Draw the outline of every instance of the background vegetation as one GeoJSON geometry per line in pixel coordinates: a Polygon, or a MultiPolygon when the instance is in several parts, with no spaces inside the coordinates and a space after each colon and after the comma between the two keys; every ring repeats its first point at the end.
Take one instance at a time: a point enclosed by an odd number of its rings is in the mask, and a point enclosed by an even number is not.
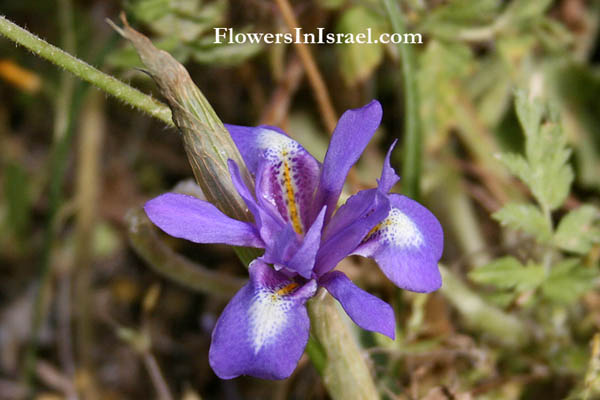
{"type": "MultiPolygon", "coordinates": [[[[224,122],[248,125],[266,123],[280,126],[322,160],[335,117],[376,97],[383,105],[385,120],[357,167],[346,194],[374,185],[386,149],[395,138],[401,138],[392,163],[404,178],[396,189],[419,199],[441,219],[446,239],[443,260],[444,288],[429,296],[396,290],[368,259],[350,258],[339,266],[364,288],[395,305],[398,327],[396,342],[352,328],[368,362],[382,399],[600,399],[600,296],[598,292],[600,248],[600,80],[598,35],[600,4],[593,0],[384,0],[291,1],[293,20],[284,11],[287,0],[106,0],[0,1],[0,14],[106,72],[160,99],[155,84],[144,74],[134,49],[105,23],[125,10],[130,23],[183,63],[224,122]],[[315,45],[301,51],[292,45],[215,45],[212,27],[229,27],[248,32],[285,32],[295,23],[308,32],[323,26],[328,32],[405,31],[422,33],[423,45],[315,45]]],[[[248,378],[220,381],[206,363],[211,331],[232,290],[247,274],[232,250],[224,246],[195,245],[162,235],[135,218],[143,201],[177,186],[180,191],[196,192],[178,132],[114,99],[0,36],[0,399],[24,398],[32,387],[37,399],[127,399],[131,398],[232,399],[324,399],[330,396],[307,356],[291,378],[277,383],[248,378]],[[181,285],[149,268],[145,261],[220,272],[220,285],[181,285]]]]}

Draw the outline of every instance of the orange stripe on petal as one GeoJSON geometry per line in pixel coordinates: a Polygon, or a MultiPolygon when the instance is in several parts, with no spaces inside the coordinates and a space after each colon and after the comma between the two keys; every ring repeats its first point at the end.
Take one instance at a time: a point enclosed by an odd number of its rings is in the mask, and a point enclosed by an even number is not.
{"type": "MultiPolygon", "coordinates": [[[[288,213],[295,231],[299,234],[303,234],[303,228],[301,223],[295,198],[294,188],[292,182],[289,164],[286,159],[283,163],[283,172],[285,185],[285,189],[287,197],[288,213]]],[[[287,156],[287,153],[283,153],[284,160],[287,156]]]]}

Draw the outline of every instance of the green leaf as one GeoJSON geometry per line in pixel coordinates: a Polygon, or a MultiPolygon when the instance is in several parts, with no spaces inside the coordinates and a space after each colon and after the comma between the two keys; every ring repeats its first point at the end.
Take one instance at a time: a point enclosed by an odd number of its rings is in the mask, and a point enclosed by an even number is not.
{"type": "Polygon", "coordinates": [[[474,106],[478,108],[481,121],[487,126],[497,126],[506,114],[508,108],[513,105],[511,103],[513,93],[511,76],[505,64],[497,54],[475,65],[474,73],[465,83],[469,96],[474,99],[474,106]]]}
{"type": "Polygon", "coordinates": [[[530,204],[508,203],[500,210],[493,214],[493,218],[500,222],[503,226],[507,226],[512,229],[522,231],[536,238],[541,242],[545,242],[550,240],[552,235],[551,228],[548,221],[537,206],[530,204]]]}
{"type": "Polygon", "coordinates": [[[537,100],[528,99],[526,93],[519,90],[516,94],[515,104],[517,115],[525,133],[525,158],[517,155],[502,154],[501,158],[511,171],[527,185],[540,205],[549,211],[553,210],[562,205],[569,192],[574,175],[569,163],[570,151],[566,146],[566,138],[560,126],[556,112],[546,107],[537,100]]]}
{"type": "Polygon", "coordinates": [[[468,28],[478,28],[483,25],[490,24],[497,15],[503,1],[495,0],[454,0],[437,7],[425,15],[418,31],[425,31],[441,38],[454,40],[457,33],[462,30],[468,28]]]}
{"type": "Polygon", "coordinates": [[[539,127],[542,121],[542,118],[544,114],[544,108],[541,102],[535,101],[530,101],[527,97],[526,91],[517,91],[515,95],[515,106],[517,115],[521,125],[527,137],[530,138],[535,137],[538,133],[539,127]]]}
{"type": "Polygon", "coordinates": [[[158,19],[171,11],[170,8],[170,0],[135,0],[137,1],[130,2],[127,7],[129,14],[142,21],[147,23],[152,22],[158,19]]]}
{"type": "Polygon", "coordinates": [[[474,58],[471,48],[463,44],[432,40],[426,44],[425,50],[419,60],[418,77],[419,96],[421,100],[421,115],[424,135],[437,138],[450,129],[456,124],[457,103],[456,94],[456,82],[467,80],[474,66],[474,58]],[[438,60],[444,60],[443,64],[438,60]]]}
{"type": "Polygon", "coordinates": [[[570,304],[574,302],[583,294],[592,288],[595,284],[594,278],[597,278],[597,269],[582,266],[579,259],[567,259],[553,267],[547,280],[541,285],[542,295],[551,301],[564,304],[570,304]]]}
{"type": "Polygon", "coordinates": [[[332,10],[340,9],[341,7],[345,5],[346,1],[347,0],[321,0],[318,4],[325,9],[332,10]]]}
{"type": "Polygon", "coordinates": [[[225,43],[219,44],[215,44],[213,38],[206,38],[192,43],[187,46],[191,51],[191,57],[197,62],[205,64],[229,66],[233,66],[238,65],[250,58],[258,54],[264,47],[261,43],[237,43],[229,44],[225,43]]]}
{"type": "Polygon", "coordinates": [[[571,211],[561,219],[553,239],[554,244],[558,247],[566,251],[582,254],[586,254],[591,248],[593,244],[600,243],[600,229],[596,224],[600,217],[600,213],[598,209],[590,205],[584,205],[571,211]]]}
{"type": "MultiPolygon", "coordinates": [[[[373,43],[369,44],[365,43],[343,43],[336,46],[340,58],[339,67],[343,78],[348,85],[352,86],[368,78],[376,67],[381,63],[384,49],[382,45],[373,43]]],[[[355,6],[345,11],[340,18],[337,24],[336,30],[338,33],[358,35],[359,34],[366,34],[368,28],[372,28],[372,36],[375,40],[383,29],[384,23],[379,15],[362,6],[355,6]]]]}
{"type": "Polygon", "coordinates": [[[529,170],[529,166],[525,158],[518,154],[510,153],[501,153],[496,156],[502,161],[512,174],[524,181],[528,178],[529,170]]]}
{"type": "Polygon", "coordinates": [[[533,289],[540,285],[544,279],[544,269],[538,265],[523,266],[518,260],[513,257],[508,256],[496,260],[484,266],[474,269],[469,273],[469,277],[475,282],[494,286],[501,289],[510,289],[514,288],[518,291],[523,291],[533,289]]]}
{"type": "Polygon", "coordinates": [[[131,15],[148,25],[154,32],[162,36],[174,36],[186,43],[194,40],[214,27],[223,26],[227,10],[227,0],[219,0],[208,2],[197,0],[135,0],[128,4],[128,10],[131,15]]]}
{"type": "Polygon", "coordinates": [[[514,20],[526,21],[526,20],[543,16],[554,0],[537,0],[533,1],[529,0],[515,0],[511,2],[506,11],[507,16],[506,18],[514,20]]]}
{"type": "Polygon", "coordinates": [[[496,292],[483,294],[483,297],[488,301],[499,307],[504,308],[508,307],[514,300],[517,295],[514,291],[498,291],[496,292]]]}

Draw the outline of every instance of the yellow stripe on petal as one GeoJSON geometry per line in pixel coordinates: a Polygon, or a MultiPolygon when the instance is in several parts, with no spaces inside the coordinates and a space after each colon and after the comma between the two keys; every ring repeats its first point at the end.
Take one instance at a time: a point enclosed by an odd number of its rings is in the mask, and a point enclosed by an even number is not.
{"type": "Polygon", "coordinates": [[[287,154],[285,151],[283,154],[284,161],[283,162],[283,172],[285,185],[285,189],[287,197],[287,203],[289,215],[294,229],[298,234],[303,234],[303,230],[298,211],[298,208],[296,203],[294,189],[291,176],[290,169],[287,159],[287,154]]]}
{"type": "Polygon", "coordinates": [[[299,285],[298,283],[293,282],[276,291],[275,294],[275,295],[280,296],[284,296],[289,294],[295,290],[299,285]]]}

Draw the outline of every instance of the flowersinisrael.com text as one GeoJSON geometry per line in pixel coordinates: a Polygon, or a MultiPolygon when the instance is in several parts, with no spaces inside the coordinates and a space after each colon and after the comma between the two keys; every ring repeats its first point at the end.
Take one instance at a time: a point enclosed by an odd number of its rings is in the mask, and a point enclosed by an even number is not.
{"type": "Polygon", "coordinates": [[[284,33],[242,32],[236,32],[231,28],[214,28],[215,36],[214,44],[220,44],[224,43],[231,44],[258,43],[271,44],[289,44],[293,43],[314,44],[376,44],[381,43],[386,44],[390,43],[397,44],[401,43],[406,44],[423,44],[421,33],[374,33],[371,28],[367,28],[366,32],[358,33],[341,33],[325,32],[325,28],[320,27],[313,33],[304,33],[302,28],[295,28],[293,32],[284,33]]]}

